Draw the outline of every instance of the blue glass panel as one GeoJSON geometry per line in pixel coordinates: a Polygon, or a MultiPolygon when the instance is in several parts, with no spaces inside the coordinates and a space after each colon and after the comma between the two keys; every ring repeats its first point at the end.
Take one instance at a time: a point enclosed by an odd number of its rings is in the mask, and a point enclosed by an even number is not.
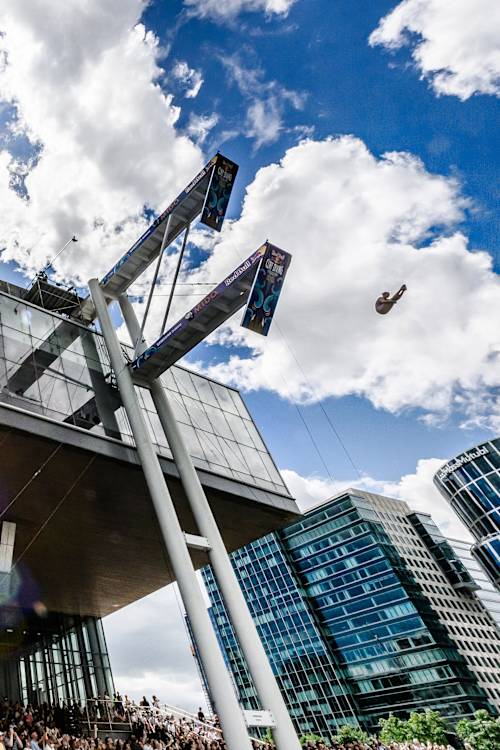
{"type": "Polygon", "coordinates": [[[488,500],[492,507],[500,507],[500,496],[493,488],[486,479],[480,479],[476,482],[478,486],[488,500]]]}

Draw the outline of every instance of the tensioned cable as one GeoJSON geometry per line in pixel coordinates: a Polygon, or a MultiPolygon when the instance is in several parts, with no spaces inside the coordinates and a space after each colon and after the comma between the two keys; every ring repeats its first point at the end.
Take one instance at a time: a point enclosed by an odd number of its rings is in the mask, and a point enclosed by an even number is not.
{"type": "Polygon", "coordinates": [[[63,446],[61,442],[52,452],[42,463],[39,467],[25,484],[16,494],[14,497],[8,504],[0,513],[0,519],[3,517],[16,501],[20,497],[36,478],[40,475],[43,470],[51,460],[58,452],[63,446]]]}
{"type": "Polygon", "coordinates": [[[283,341],[289,350],[296,364],[300,370],[310,390],[315,396],[317,402],[326,419],[326,420],[342,448],[345,454],[354,470],[358,475],[361,480],[364,476],[359,468],[354,461],[339,432],[332,421],[320,399],[318,399],[311,382],[298,359],[292,347],[288,341],[284,333],[276,321],[274,321],[274,324],[281,336],[283,341]]]}
{"type": "MultiPolygon", "coordinates": [[[[195,292],[191,293],[174,293],[171,297],[185,297],[202,296],[202,297],[206,296],[205,292],[195,292]]],[[[169,299],[171,295],[167,294],[156,294],[155,296],[156,298],[161,297],[169,297],[169,299]]]]}
{"type": "MultiPolygon", "coordinates": [[[[298,405],[294,404],[295,407],[315,449],[326,472],[329,478],[332,482],[335,481],[333,476],[328,467],[324,457],[302,413],[298,405]]],[[[235,247],[231,249],[235,255],[237,255],[235,247]]],[[[285,383],[283,376],[282,377],[282,378],[285,383]]],[[[198,283],[203,283],[201,282],[195,282],[198,283]]]]}
{"type": "Polygon", "coordinates": [[[10,571],[6,572],[0,580],[0,586],[9,575],[14,571],[19,563],[42,533],[73,490],[95,460],[97,455],[93,455],[79,473],[61,499],[56,505],[23,550],[16,559],[12,565],[10,571]]]}
{"type": "Polygon", "coordinates": [[[154,273],[149,292],[146,304],[146,306],[142,322],[140,326],[140,332],[137,341],[133,342],[134,351],[141,340],[145,327],[157,280],[165,249],[172,216],[172,214],[169,214],[163,236],[157,262],[154,273]]]}
{"type": "Polygon", "coordinates": [[[160,330],[160,337],[165,330],[169,315],[173,299],[178,278],[181,269],[182,263],[187,245],[187,242],[189,235],[191,223],[188,223],[185,229],[181,247],[178,258],[170,291],[166,308],[160,330]]]}
{"type": "Polygon", "coordinates": [[[329,469],[322,452],[319,447],[306,421],[304,416],[299,408],[298,404],[294,404],[297,412],[301,420],[304,425],[312,443],[330,480],[334,482],[335,480],[329,469]]]}
{"type": "MultiPolygon", "coordinates": [[[[385,524],[386,520],[384,514],[378,507],[376,502],[372,502],[371,507],[379,526],[374,528],[374,543],[383,551],[385,542],[384,535],[389,536],[385,524]]],[[[364,477],[359,468],[355,463],[352,458],[340,435],[334,425],[320,400],[319,404],[327,421],[343,449],[349,461],[356,472],[361,481],[364,477]]],[[[283,340],[293,357],[311,391],[314,392],[309,379],[306,374],[293,350],[280,327],[276,323],[276,326],[283,340]]],[[[350,698],[344,693],[353,717],[358,721],[351,704],[350,698]]],[[[363,648],[363,644],[361,642],[358,647],[363,648]]],[[[337,677],[337,681],[340,683],[337,677]]]]}

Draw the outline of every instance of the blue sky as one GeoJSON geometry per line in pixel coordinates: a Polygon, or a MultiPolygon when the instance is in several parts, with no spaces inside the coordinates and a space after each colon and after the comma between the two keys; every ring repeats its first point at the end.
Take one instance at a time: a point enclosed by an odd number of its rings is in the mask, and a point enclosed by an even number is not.
{"type": "MultiPolygon", "coordinates": [[[[266,20],[252,13],[242,14],[237,21],[221,30],[220,23],[194,19],[180,26],[175,34],[170,31],[182,9],[182,0],[167,3],[153,3],[144,17],[170,46],[170,58],[186,60],[203,71],[204,83],[198,96],[190,102],[179,98],[182,108],[181,125],[188,122],[190,111],[206,115],[215,110],[221,113],[221,122],[213,129],[209,142],[217,149],[222,131],[242,128],[247,101],[234,84],[228,86],[228,78],[221,59],[238,56],[253,68],[261,68],[263,81],[276,80],[288,88],[305,94],[304,109],[297,111],[290,107],[286,110],[286,128],[313,127],[315,139],[335,134],[352,133],[361,138],[376,155],[396,149],[420,155],[429,171],[460,176],[466,192],[477,204],[477,212],[468,224],[468,232],[475,246],[489,248],[498,262],[498,188],[497,184],[498,142],[495,136],[495,123],[498,117],[498,101],[493,97],[475,95],[465,102],[450,96],[437,97],[411,64],[407,48],[392,54],[369,46],[367,40],[381,18],[395,7],[394,0],[350,2],[346,0],[304,0],[293,6],[286,20],[279,17],[266,20]]],[[[246,137],[231,139],[225,149],[240,163],[239,188],[241,192],[260,166],[279,159],[286,148],[296,142],[297,135],[290,131],[273,143],[254,152],[246,137]]],[[[231,206],[238,213],[237,195],[231,206]]]]}
{"type": "MultiPolygon", "coordinates": [[[[203,72],[204,82],[196,99],[184,99],[181,85],[175,100],[183,108],[178,125],[186,127],[191,114],[208,115],[215,111],[221,116],[207,139],[207,150],[217,149],[225,130],[243,130],[248,98],[231,79],[222,61],[235,57],[262,71],[261,82],[275,81],[304,95],[303,108],[284,107],[284,131],[277,140],[256,150],[243,132],[224,143],[222,150],[241,165],[229,215],[238,216],[245,187],[261,166],[279,160],[287,148],[298,142],[294,128],[310,128],[315,139],[348,132],[360,137],[374,154],[403,149],[421,157],[428,171],[458,177],[474,205],[463,224],[473,247],[488,249],[500,270],[498,211],[498,141],[494,124],[498,117],[498,99],[477,95],[462,103],[457,97],[436,95],[411,64],[407,48],[393,54],[369,46],[367,40],[381,18],[394,8],[394,0],[352,3],[348,0],[306,0],[293,6],[286,19],[245,13],[221,28],[220,20],[192,19],[181,23],[183,4],[180,0],[169,3],[153,3],[143,17],[169,48],[166,71],[180,59],[203,72]]],[[[393,479],[414,470],[418,457],[451,455],[489,435],[488,430],[469,428],[465,433],[457,428],[460,417],[451,416],[440,428],[429,428],[419,420],[419,410],[404,411],[396,416],[374,408],[364,398],[327,399],[324,407],[340,432],[357,465],[368,475],[393,479]],[[383,433],[383,446],[377,437],[383,433]]],[[[280,466],[291,466],[301,473],[325,473],[323,464],[307,434],[296,407],[265,392],[248,394],[248,402],[280,466]]],[[[343,478],[352,477],[352,469],[319,407],[300,407],[318,441],[332,476],[343,478]]]]}
{"type": "MultiPolygon", "coordinates": [[[[241,165],[223,233],[217,237],[193,232],[183,283],[217,281],[267,237],[294,255],[270,339],[262,342],[232,321],[220,337],[196,349],[187,359],[215,377],[239,387],[288,484],[305,507],[364,475],[364,486],[407,499],[414,507],[432,511],[448,533],[464,533],[431,484],[438,462],[497,433],[500,425],[500,264],[498,212],[498,45],[499,5],[491,0],[407,0],[218,0],[87,0],[60,0],[47,6],[42,0],[8,0],[0,12],[1,49],[0,94],[0,276],[24,283],[76,232],[80,240],[56,262],[55,277],[84,285],[91,274],[103,275],[144,230],[152,214],[164,208],[217,148],[241,165]],[[386,288],[393,290],[406,280],[409,292],[385,320],[374,314],[373,301],[386,288]],[[349,454],[344,451],[328,420],[332,422],[349,454]]],[[[192,707],[201,696],[192,664],[173,637],[167,643],[158,638],[158,625],[182,638],[183,627],[170,592],[160,594],[108,619],[106,627],[121,689],[139,695],[145,690],[192,707]]],[[[154,301],[148,335],[153,339],[166,299],[159,294],[154,301]]],[[[175,250],[166,259],[159,281],[165,285],[172,278],[175,250]]],[[[149,278],[135,288],[138,314],[149,278]]],[[[177,297],[174,312],[181,315],[192,301],[177,297]]]]}

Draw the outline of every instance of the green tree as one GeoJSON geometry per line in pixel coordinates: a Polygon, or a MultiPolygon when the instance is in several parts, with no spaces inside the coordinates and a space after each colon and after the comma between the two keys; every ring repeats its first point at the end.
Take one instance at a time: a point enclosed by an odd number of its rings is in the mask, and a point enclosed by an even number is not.
{"type": "Polygon", "coordinates": [[[422,742],[431,742],[437,744],[446,744],[447,740],[446,737],[447,723],[438,712],[429,710],[422,712],[412,712],[408,720],[403,720],[391,714],[387,719],[382,719],[378,722],[381,728],[380,738],[384,743],[409,741],[416,739],[422,742]]]}
{"type": "Polygon", "coordinates": [[[268,728],[264,737],[263,736],[263,740],[272,745],[272,747],[275,747],[272,732],[270,728],[268,728]]]}
{"type": "Polygon", "coordinates": [[[379,722],[381,729],[379,737],[383,743],[398,742],[403,742],[410,739],[408,731],[408,722],[399,718],[391,713],[387,719],[380,719],[379,722]]]}
{"type": "Polygon", "coordinates": [[[409,739],[417,739],[421,742],[429,742],[437,744],[447,744],[446,733],[448,726],[446,721],[437,711],[427,710],[423,712],[412,712],[407,723],[409,739]]]}
{"type": "Polygon", "coordinates": [[[320,741],[326,744],[325,740],[321,737],[315,734],[311,733],[306,733],[308,734],[303,734],[300,738],[300,743],[303,747],[304,746],[309,742],[320,742],[320,741]]]}
{"type": "Polygon", "coordinates": [[[485,710],[479,710],[474,715],[474,720],[464,719],[459,721],[456,728],[457,734],[462,741],[469,743],[476,750],[498,750],[500,747],[500,717],[496,718],[492,716],[485,710]]]}
{"type": "Polygon", "coordinates": [[[347,724],[340,726],[337,733],[333,738],[339,744],[351,742],[367,742],[369,738],[368,734],[359,727],[347,724]]]}

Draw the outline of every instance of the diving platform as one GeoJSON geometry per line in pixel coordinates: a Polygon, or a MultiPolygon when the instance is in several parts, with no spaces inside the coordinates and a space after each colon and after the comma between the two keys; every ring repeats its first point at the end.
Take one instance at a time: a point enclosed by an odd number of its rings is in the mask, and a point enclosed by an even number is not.
{"type": "Polygon", "coordinates": [[[236,164],[219,153],[211,158],[198,174],[153,223],[146,231],[101,280],[100,284],[106,297],[110,299],[116,299],[127,290],[158,256],[162,250],[167,248],[203,211],[202,221],[215,230],[220,231],[229,197],[238,168],[236,164]],[[214,203],[222,201],[224,205],[218,216],[214,221],[214,210],[203,210],[207,207],[207,197],[212,189],[217,199],[222,184],[224,196],[214,203]]]}
{"type": "Polygon", "coordinates": [[[158,377],[196,346],[246,304],[262,259],[267,249],[267,243],[265,243],[252,254],[157,340],[131,363],[132,372],[137,378],[148,381],[158,377]]]}

